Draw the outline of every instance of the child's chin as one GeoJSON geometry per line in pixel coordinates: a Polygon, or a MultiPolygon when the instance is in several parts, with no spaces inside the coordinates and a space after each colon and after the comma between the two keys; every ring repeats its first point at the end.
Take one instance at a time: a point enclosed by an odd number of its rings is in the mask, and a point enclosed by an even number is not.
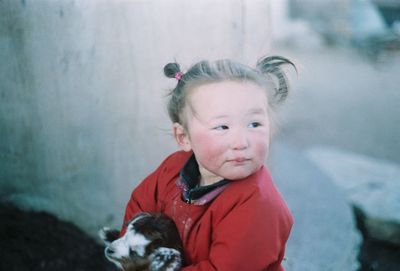
{"type": "Polygon", "coordinates": [[[248,177],[254,173],[255,172],[242,172],[244,173],[231,174],[224,179],[232,180],[232,181],[244,179],[248,177]]]}

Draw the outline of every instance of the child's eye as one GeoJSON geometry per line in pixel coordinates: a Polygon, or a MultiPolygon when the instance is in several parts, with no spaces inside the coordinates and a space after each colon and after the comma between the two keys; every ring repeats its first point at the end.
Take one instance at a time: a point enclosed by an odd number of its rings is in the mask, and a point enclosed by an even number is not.
{"type": "Polygon", "coordinates": [[[257,122],[253,122],[249,124],[248,127],[251,128],[256,128],[262,125],[260,124],[262,123],[257,122]]]}
{"type": "Polygon", "coordinates": [[[226,130],[230,128],[226,125],[219,125],[213,128],[216,130],[226,130]]]}

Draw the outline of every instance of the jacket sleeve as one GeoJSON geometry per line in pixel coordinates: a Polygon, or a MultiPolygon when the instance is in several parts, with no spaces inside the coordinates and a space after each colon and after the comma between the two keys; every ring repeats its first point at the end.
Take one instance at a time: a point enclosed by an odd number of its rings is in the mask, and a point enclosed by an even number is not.
{"type": "Polygon", "coordinates": [[[157,170],[147,177],[134,189],[128,202],[126,206],[123,222],[122,228],[120,234],[121,236],[125,233],[127,224],[135,215],[141,212],[156,212],[157,201],[155,196],[157,189],[156,190],[157,170]]]}
{"type": "Polygon", "coordinates": [[[223,271],[283,271],[281,264],[284,256],[285,246],[292,224],[292,219],[290,214],[286,212],[286,205],[281,205],[279,201],[276,206],[267,207],[260,202],[256,202],[250,198],[242,204],[232,209],[216,226],[208,259],[182,269],[182,271],[210,271],[214,270],[223,271]]]}
{"type": "Polygon", "coordinates": [[[123,222],[122,228],[120,232],[121,237],[125,232],[127,224],[135,215],[141,212],[158,212],[159,206],[158,208],[159,194],[161,189],[159,179],[163,175],[169,170],[167,165],[171,159],[172,155],[165,159],[161,165],[152,173],[148,176],[134,189],[128,202],[126,206],[123,222]]]}

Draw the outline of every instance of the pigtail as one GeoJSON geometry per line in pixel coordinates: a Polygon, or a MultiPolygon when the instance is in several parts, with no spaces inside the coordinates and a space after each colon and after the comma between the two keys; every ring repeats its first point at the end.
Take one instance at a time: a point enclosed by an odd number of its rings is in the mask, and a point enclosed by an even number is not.
{"type": "Polygon", "coordinates": [[[182,121],[180,117],[181,112],[184,106],[184,94],[182,90],[182,86],[183,84],[181,80],[183,74],[180,69],[180,65],[177,63],[169,63],[164,66],[163,72],[165,76],[169,78],[175,78],[179,83],[171,90],[169,94],[170,98],[167,105],[168,113],[172,121],[175,122],[181,123],[182,121]]]}
{"type": "Polygon", "coordinates": [[[177,63],[169,63],[164,66],[164,75],[169,78],[177,78],[177,75],[182,73],[180,69],[180,65],[177,63]]]}
{"type": "Polygon", "coordinates": [[[287,98],[289,89],[289,83],[284,71],[279,66],[287,64],[292,65],[295,70],[297,74],[297,69],[294,63],[286,58],[279,56],[271,56],[269,57],[265,57],[259,60],[256,66],[259,71],[263,74],[267,76],[271,76],[271,75],[277,79],[277,86],[275,87],[274,100],[277,103],[283,102],[287,98]]]}

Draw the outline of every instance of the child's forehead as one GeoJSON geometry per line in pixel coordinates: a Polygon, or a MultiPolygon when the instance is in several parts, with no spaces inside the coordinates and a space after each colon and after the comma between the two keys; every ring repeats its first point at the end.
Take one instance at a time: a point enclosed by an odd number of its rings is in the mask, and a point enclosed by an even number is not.
{"type": "Polygon", "coordinates": [[[211,107],[212,105],[219,104],[226,106],[238,104],[234,101],[239,101],[238,105],[252,103],[257,103],[255,104],[264,103],[267,99],[267,94],[266,90],[262,87],[252,82],[244,81],[243,82],[237,81],[224,81],[218,82],[205,84],[194,87],[190,92],[188,96],[190,103],[195,104],[211,107]]]}
{"type": "Polygon", "coordinates": [[[235,89],[239,89],[245,91],[246,91],[246,89],[256,88],[264,90],[264,87],[263,87],[255,82],[248,80],[223,80],[221,81],[209,82],[205,82],[192,87],[192,90],[216,90],[235,89]]]}
{"type": "Polygon", "coordinates": [[[189,109],[188,113],[203,120],[219,119],[236,117],[240,118],[252,115],[268,115],[268,105],[267,96],[265,90],[255,84],[250,83],[234,82],[229,81],[227,82],[216,83],[199,86],[198,88],[194,89],[189,98],[189,109]]]}

